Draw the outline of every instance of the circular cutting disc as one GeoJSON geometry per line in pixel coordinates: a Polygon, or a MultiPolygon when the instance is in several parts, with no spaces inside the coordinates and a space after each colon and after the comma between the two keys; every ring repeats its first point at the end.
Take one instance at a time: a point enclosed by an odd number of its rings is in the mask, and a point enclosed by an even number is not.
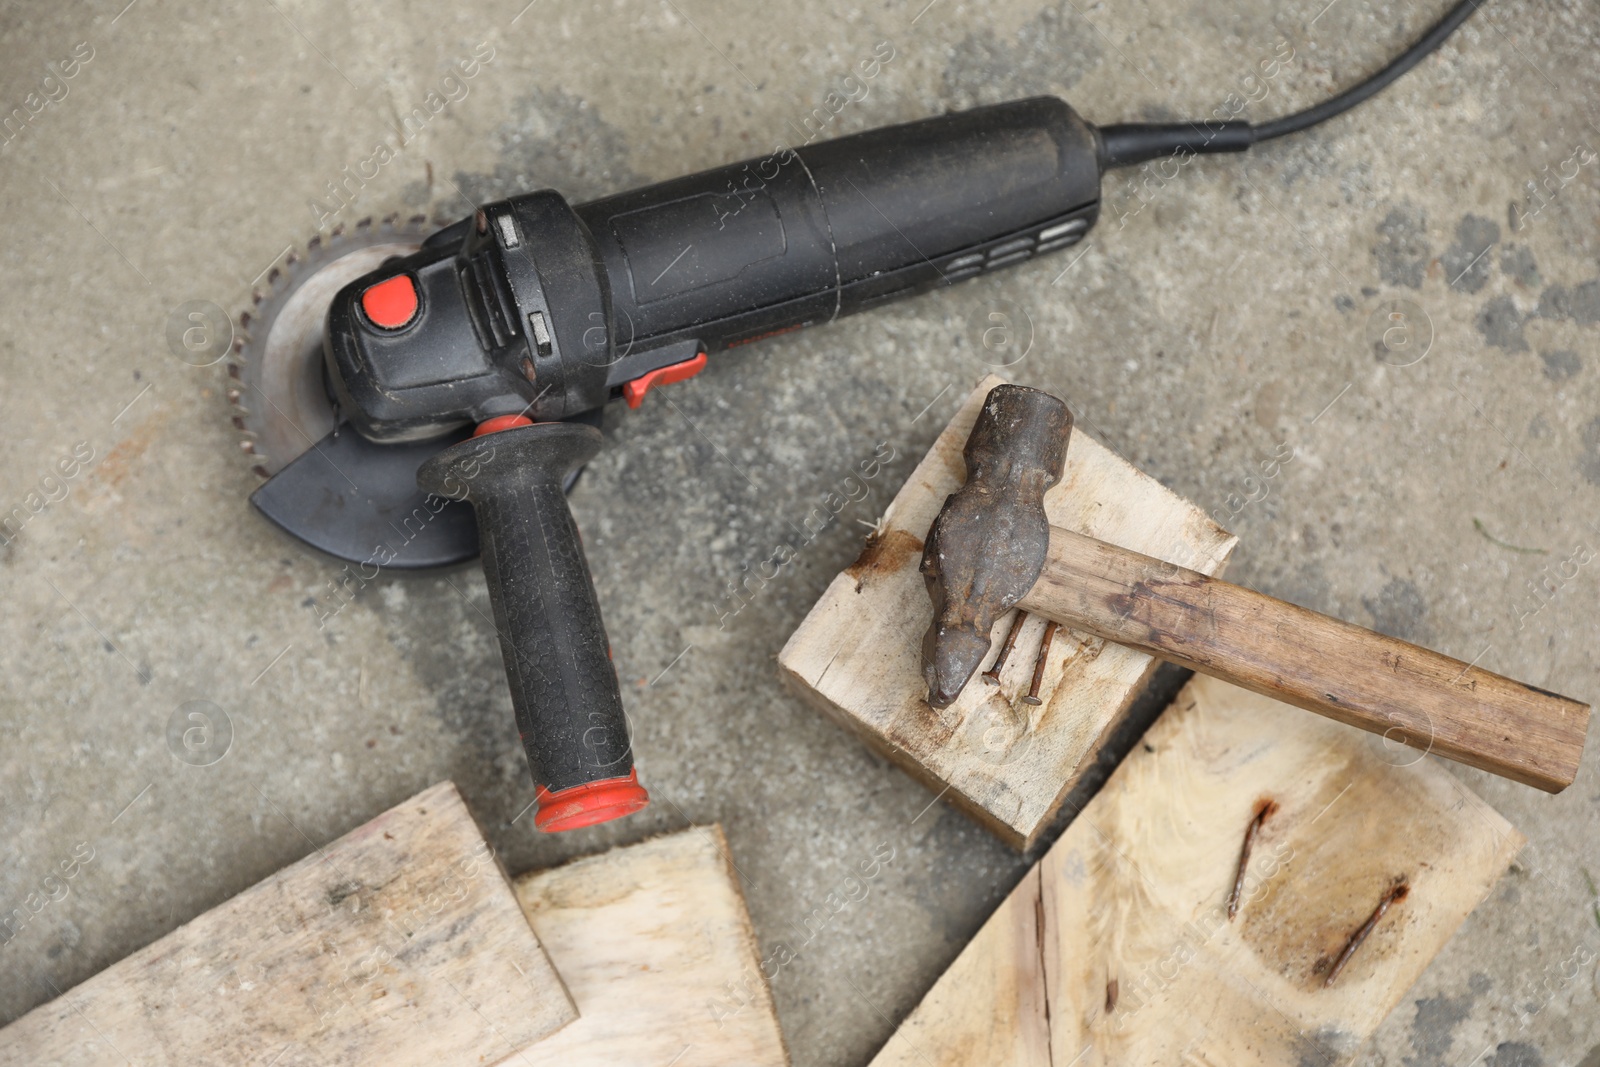
{"type": "Polygon", "coordinates": [[[334,429],[336,413],[324,381],[323,325],[332,299],[345,285],[380,266],[385,260],[417,251],[424,237],[422,219],[405,224],[362,222],[351,232],[334,231],[330,236],[314,238],[301,253],[290,253],[284,270],[275,269],[268,275],[268,290],[252,294],[252,307],[240,314],[229,373],[235,381],[229,395],[234,407],[234,423],[243,435],[241,446],[259,476],[270,477],[334,429]]]}
{"type": "MultiPolygon", "coordinates": [[[[324,324],[331,301],[345,285],[381,267],[385,260],[417,251],[424,239],[424,218],[402,224],[361,222],[352,231],[316,238],[268,274],[266,290],[251,294],[251,307],[239,314],[228,371],[234,424],[242,434],[241,446],[255,473],[267,481],[250,497],[257,511],[302,542],[345,562],[371,562],[377,545],[390,549],[388,566],[401,570],[460,564],[478,555],[476,528],[470,505],[458,502],[428,508],[424,532],[414,532],[425,496],[415,485],[415,471],[431,454],[465,437],[467,425],[434,441],[376,445],[353,431],[333,433],[340,418],[325,381],[324,324]]],[[[571,418],[599,427],[603,412],[597,408],[571,418]]],[[[565,487],[570,492],[580,472],[569,473],[565,487]]]]}

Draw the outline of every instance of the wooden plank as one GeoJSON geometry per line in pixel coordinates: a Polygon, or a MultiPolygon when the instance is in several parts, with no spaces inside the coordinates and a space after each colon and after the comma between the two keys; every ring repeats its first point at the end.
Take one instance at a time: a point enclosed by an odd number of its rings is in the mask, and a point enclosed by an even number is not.
{"type": "MultiPolygon", "coordinates": [[[[1024,704],[1045,623],[1036,617],[1025,621],[998,687],[971,684],[952,706],[937,712],[927,705],[919,650],[933,611],[918,569],[924,536],[945,499],[966,478],[961,452],[988,390],[1002,380],[990,375],[977,385],[891,503],[880,528],[856,562],[836,578],[779,654],[781,674],[803,697],[1019,849],[1031,843],[1089,767],[1156,665],[1149,656],[1070,629],[1055,636],[1037,707],[1024,704]]],[[[1209,574],[1220,573],[1237,540],[1207,516],[1080,430],[1075,429],[1062,481],[1044,497],[1051,524],[1107,540],[1209,574]]],[[[998,619],[992,640],[998,651],[1013,615],[998,619]]]]}
{"type": "Polygon", "coordinates": [[[550,1038],[503,1062],[509,1067],[620,1067],[633,1064],[681,1067],[784,1067],[788,1062],[757,947],[720,826],[683,831],[518,878],[516,885],[521,904],[579,1007],[580,1019],[550,1038]]]}
{"type": "Polygon", "coordinates": [[[0,1031],[0,1065],[182,1067],[209,1062],[310,1067],[336,1063],[433,1066],[443,1063],[488,1063],[543,1039],[575,1018],[575,1009],[520,909],[514,893],[452,782],[425,791],[188,923],[0,1031]]]}
{"type": "Polygon", "coordinates": [[[872,1061],[874,1067],[1174,1067],[1273,1067],[1346,1063],[1393,1008],[1522,847],[1522,836],[1439,765],[1410,751],[1209,678],[1196,677],[872,1061]],[[1408,887],[1328,986],[1331,964],[1397,881],[1408,887]],[[1246,829],[1269,802],[1273,806],[1257,833],[1235,920],[1227,914],[1246,829]]]}
{"type": "Polygon", "coordinates": [[[1037,583],[1021,602],[1021,609],[1082,628],[1101,638],[1138,649],[1295,706],[1555,794],[1571,783],[1579,768],[1587,732],[1590,706],[1383,634],[1064,529],[1051,528],[1048,557],[1037,583]]]}

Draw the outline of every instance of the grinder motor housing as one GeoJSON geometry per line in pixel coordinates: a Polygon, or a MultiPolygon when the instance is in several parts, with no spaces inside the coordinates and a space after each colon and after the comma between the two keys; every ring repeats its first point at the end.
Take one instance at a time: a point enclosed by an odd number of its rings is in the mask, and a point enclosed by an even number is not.
{"type": "Polygon", "coordinates": [[[363,437],[384,442],[432,438],[464,423],[521,412],[540,422],[571,417],[621,395],[638,404],[624,387],[666,367],[955,282],[1078,242],[1097,218],[1100,171],[1096,131],[1061,100],[1041,97],[880,129],[731,165],[572,207],[555,191],[536,192],[493,204],[430,237],[418,253],[391,262],[340,292],[328,314],[326,340],[332,383],[343,411],[363,437]],[[396,326],[377,321],[360,306],[377,281],[407,277],[416,293],[416,309],[396,326]]]}

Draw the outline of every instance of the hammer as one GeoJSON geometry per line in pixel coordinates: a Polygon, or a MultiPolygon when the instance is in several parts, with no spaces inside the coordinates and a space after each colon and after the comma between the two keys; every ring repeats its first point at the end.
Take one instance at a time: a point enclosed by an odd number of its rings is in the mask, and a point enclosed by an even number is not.
{"type": "Polygon", "coordinates": [[[922,649],[931,707],[949,707],[988,656],[994,623],[1014,607],[1376,734],[1555,794],[1571,783],[1579,767],[1590,710],[1584,703],[1506,678],[1427,649],[1048,523],[1043,495],[1061,479],[1073,419],[1065,403],[1045,391],[1002,384],[989,393],[963,452],[969,479],[944,504],[926,539],[921,565],[935,612],[922,649]]]}

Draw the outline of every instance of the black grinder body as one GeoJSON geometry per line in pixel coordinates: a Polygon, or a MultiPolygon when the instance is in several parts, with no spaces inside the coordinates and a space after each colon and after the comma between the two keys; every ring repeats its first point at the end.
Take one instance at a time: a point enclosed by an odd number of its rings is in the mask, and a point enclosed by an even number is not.
{"type": "Polygon", "coordinates": [[[650,386],[688,377],[725,350],[957,282],[1077,243],[1097,219],[1100,175],[1097,132],[1059,99],[1035,98],[876,130],[771,154],[572,207],[555,191],[536,192],[488,205],[338,293],[325,325],[329,379],[341,412],[365,440],[387,444],[458,440],[463,426],[477,425],[478,437],[440,450],[418,472],[424,490],[471,503],[519,729],[537,787],[542,829],[576,828],[643,807],[616,676],[587,565],[560,487],[600,443],[597,430],[563,424],[620,396],[636,407],[650,386]]]}
{"type": "Polygon", "coordinates": [[[341,292],[329,313],[327,339],[331,377],[342,408],[363,435],[377,441],[415,440],[498,415],[524,412],[537,421],[567,418],[602,405],[651,371],[873,307],[1071,245],[1081,239],[1097,218],[1100,180],[1095,130],[1060,99],[1040,97],[888,127],[744,161],[572,207],[550,190],[502,200],[434,235],[417,254],[396,260],[341,292]],[[415,276],[421,307],[400,332],[375,326],[360,312],[360,294],[376,280],[403,271],[415,276]]]}

